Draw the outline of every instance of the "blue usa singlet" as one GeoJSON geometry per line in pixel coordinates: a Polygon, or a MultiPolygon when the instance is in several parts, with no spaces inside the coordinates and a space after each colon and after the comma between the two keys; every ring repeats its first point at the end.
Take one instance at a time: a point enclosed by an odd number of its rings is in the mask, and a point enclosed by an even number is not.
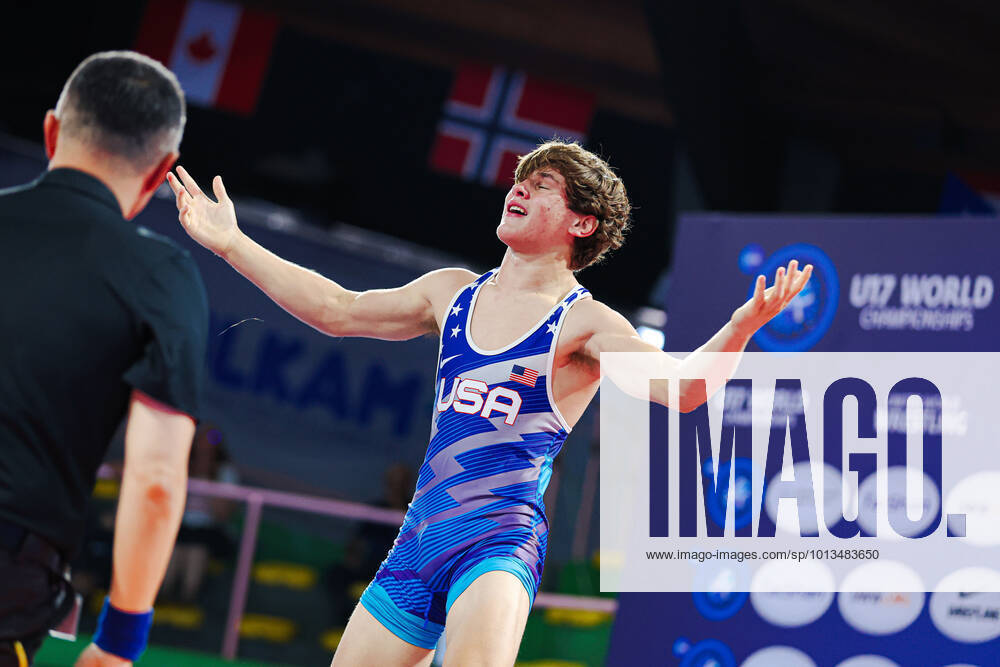
{"type": "Polygon", "coordinates": [[[543,320],[518,340],[499,350],[485,351],[476,346],[468,331],[480,287],[496,272],[495,268],[458,292],[452,300],[442,328],[430,443],[418,476],[415,493],[393,547],[361,599],[361,604],[392,632],[409,643],[428,648],[435,647],[451,604],[479,574],[500,569],[520,578],[533,602],[544,564],[548,531],[542,498],[552,473],[552,462],[571,430],[554,404],[551,380],[557,334],[571,305],[590,294],[584,287],[576,288],[550,310],[543,320]]]}

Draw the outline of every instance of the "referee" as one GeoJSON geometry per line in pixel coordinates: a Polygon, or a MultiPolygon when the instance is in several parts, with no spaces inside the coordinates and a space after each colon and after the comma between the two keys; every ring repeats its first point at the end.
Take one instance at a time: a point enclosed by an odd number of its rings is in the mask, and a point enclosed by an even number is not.
{"type": "Polygon", "coordinates": [[[133,52],[98,53],[81,62],[65,84],[55,109],[43,119],[48,170],[32,183],[0,192],[0,666],[27,665],[47,634],[76,605],[66,566],[82,542],[86,505],[110,440],[126,412],[125,461],[114,539],[112,584],[93,642],[82,654],[77,665],[129,665],[143,651],[152,617],[152,605],[171,553],[185,501],[187,461],[195,425],[207,336],[207,306],[204,287],[190,255],[172,242],[128,221],[144,208],[176,160],[185,121],[184,97],[175,76],[157,62],[133,52]]]}

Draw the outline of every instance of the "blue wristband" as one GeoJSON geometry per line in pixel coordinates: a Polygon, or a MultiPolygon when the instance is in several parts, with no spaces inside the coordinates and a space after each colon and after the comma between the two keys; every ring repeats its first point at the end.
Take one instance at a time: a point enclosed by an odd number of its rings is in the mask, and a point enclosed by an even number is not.
{"type": "Polygon", "coordinates": [[[103,651],[134,662],[138,659],[145,649],[153,617],[153,610],[143,613],[132,613],[119,610],[110,604],[110,600],[106,597],[98,622],[93,641],[103,651]]]}

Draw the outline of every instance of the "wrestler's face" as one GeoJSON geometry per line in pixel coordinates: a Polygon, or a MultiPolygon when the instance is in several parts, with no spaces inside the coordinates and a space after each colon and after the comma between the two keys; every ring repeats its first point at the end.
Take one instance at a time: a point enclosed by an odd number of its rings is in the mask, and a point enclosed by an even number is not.
{"type": "Polygon", "coordinates": [[[560,245],[571,245],[573,239],[572,226],[581,216],[568,208],[565,189],[565,180],[559,172],[551,168],[540,168],[520,182],[513,185],[505,200],[500,223],[497,229],[498,238],[515,251],[530,253],[546,252],[560,245]]]}

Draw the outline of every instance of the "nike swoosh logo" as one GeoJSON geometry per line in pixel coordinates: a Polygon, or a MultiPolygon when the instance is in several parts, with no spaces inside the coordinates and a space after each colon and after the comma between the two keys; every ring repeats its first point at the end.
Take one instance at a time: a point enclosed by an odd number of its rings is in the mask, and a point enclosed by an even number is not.
{"type": "Polygon", "coordinates": [[[442,367],[447,364],[450,360],[454,359],[459,356],[461,356],[459,353],[458,355],[454,355],[449,357],[442,360],[439,367],[442,367]]]}

